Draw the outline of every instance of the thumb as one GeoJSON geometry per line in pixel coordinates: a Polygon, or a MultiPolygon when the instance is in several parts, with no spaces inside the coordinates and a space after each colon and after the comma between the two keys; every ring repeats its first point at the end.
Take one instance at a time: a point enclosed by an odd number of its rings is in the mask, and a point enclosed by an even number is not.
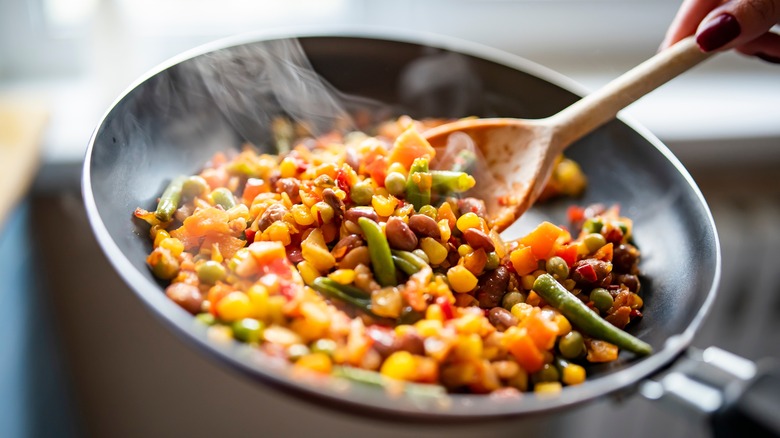
{"type": "Polygon", "coordinates": [[[704,19],[696,32],[696,40],[701,49],[706,52],[718,50],[725,50],[742,45],[762,35],[780,21],[780,0],[731,0],[711,11],[704,19]]]}

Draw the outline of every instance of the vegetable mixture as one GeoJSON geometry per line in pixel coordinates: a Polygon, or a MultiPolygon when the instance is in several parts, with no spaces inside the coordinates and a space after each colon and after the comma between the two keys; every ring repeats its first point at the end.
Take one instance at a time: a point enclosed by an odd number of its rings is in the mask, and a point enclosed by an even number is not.
{"type": "MultiPolygon", "coordinates": [[[[651,352],[650,346],[621,330],[643,314],[638,275],[639,250],[631,243],[632,222],[613,206],[570,207],[567,228],[544,222],[517,241],[505,241],[493,230],[483,202],[467,195],[476,182],[470,171],[476,162],[473,151],[459,151],[447,170],[433,170],[437,153],[419,133],[430,125],[404,117],[381,126],[376,137],[357,132],[284,140],[289,147],[278,155],[259,154],[249,147],[231,157],[217,153],[198,175],[175,177],[165,190],[155,211],[136,210],[135,216],[149,223],[154,248],[146,260],[155,277],[168,282],[165,295],[206,325],[212,337],[255,344],[269,355],[285,358],[299,368],[379,384],[402,381],[409,387],[423,384],[453,392],[483,393],[554,392],[584,382],[586,363],[615,361],[621,348],[642,356],[651,352]]],[[[545,195],[575,194],[584,188],[585,179],[575,162],[561,158],[545,195]]]]}

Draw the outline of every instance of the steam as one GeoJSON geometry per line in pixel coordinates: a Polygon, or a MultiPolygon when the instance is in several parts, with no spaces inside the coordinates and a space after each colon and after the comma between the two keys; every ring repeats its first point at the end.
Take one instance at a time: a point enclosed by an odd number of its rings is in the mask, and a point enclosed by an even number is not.
{"type": "Polygon", "coordinates": [[[282,115],[308,128],[310,134],[316,136],[334,129],[344,132],[358,129],[348,109],[354,111],[360,109],[374,113],[390,113],[387,106],[368,99],[345,95],[319,77],[310,63],[297,39],[278,39],[240,46],[207,54],[194,59],[194,67],[201,77],[206,89],[222,113],[238,133],[247,140],[257,145],[268,142],[273,121],[282,115]]]}

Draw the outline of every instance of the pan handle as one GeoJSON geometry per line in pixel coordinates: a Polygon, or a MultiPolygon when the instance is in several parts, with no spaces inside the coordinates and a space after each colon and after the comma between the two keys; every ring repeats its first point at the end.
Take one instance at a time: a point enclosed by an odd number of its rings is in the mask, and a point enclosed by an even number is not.
{"type": "Polygon", "coordinates": [[[664,405],[682,413],[695,415],[708,421],[714,436],[720,438],[743,437],[780,437],[780,366],[775,360],[767,359],[756,363],[715,347],[710,347],[704,350],[690,348],[686,355],[661,376],[644,382],[640,387],[640,393],[648,399],[660,401],[664,405]]]}

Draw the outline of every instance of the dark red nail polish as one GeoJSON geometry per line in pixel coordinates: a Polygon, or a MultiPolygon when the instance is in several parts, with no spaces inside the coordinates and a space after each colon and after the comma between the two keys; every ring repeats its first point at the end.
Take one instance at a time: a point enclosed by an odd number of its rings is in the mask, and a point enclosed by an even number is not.
{"type": "Polygon", "coordinates": [[[696,38],[696,42],[703,51],[708,52],[716,50],[722,47],[739,36],[741,29],[739,24],[734,16],[728,13],[724,13],[716,17],[707,23],[703,29],[699,32],[696,38]]]}
{"type": "Polygon", "coordinates": [[[773,63],[776,64],[780,64],[780,57],[777,57],[769,55],[762,53],[756,53],[755,56],[767,62],[773,63]]]}

